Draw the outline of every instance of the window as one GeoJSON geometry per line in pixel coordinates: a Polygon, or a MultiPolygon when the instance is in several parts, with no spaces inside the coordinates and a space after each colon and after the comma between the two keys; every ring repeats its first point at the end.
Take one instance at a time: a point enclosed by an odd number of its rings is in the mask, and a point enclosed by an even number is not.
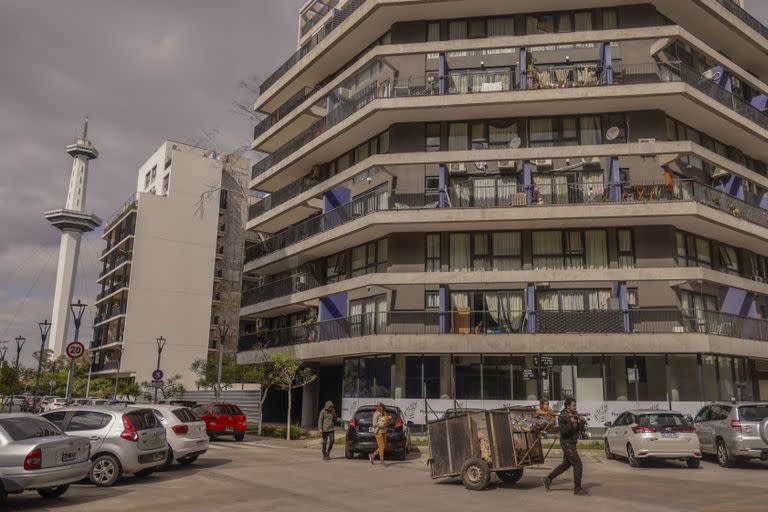
{"type": "Polygon", "coordinates": [[[439,193],[439,180],[440,182],[439,176],[425,176],[425,183],[424,188],[427,195],[431,194],[435,194],[439,193]]]}
{"type": "Polygon", "coordinates": [[[441,41],[440,32],[440,22],[431,22],[427,24],[427,42],[441,41]]]}
{"type": "Polygon", "coordinates": [[[77,411],[72,416],[67,427],[67,432],[79,431],[98,430],[108,425],[112,419],[112,415],[97,412],[85,411],[77,411]]]}
{"type": "Polygon", "coordinates": [[[481,360],[481,356],[456,356],[454,359],[455,388],[455,398],[461,400],[480,400],[482,397],[481,389],[482,383],[481,360]]]}
{"type": "Polygon", "coordinates": [[[156,178],[157,170],[157,165],[156,165],[152,167],[150,173],[151,171],[151,180],[153,180],[156,178]]]}
{"type": "Polygon", "coordinates": [[[602,14],[602,30],[614,30],[619,28],[618,17],[616,9],[603,9],[602,14]]]}
{"type": "Polygon", "coordinates": [[[162,186],[162,193],[164,193],[164,194],[168,192],[169,186],[170,175],[169,174],[165,176],[164,175],[162,186]]]}
{"type": "Polygon", "coordinates": [[[470,39],[485,38],[487,37],[487,21],[484,19],[474,19],[469,21],[468,26],[468,35],[470,39]]]}
{"type": "Polygon", "coordinates": [[[520,270],[522,267],[521,234],[518,232],[497,232],[492,234],[491,240],[492,244],[492,270],[497,271],[520,270]]]}
{"type": "Polygon", "coordinates": [[[698,401],[701,399],[698,380],[698,369],[697,356],[694,354],[670,354],[668,357],[668,372],[670,380],[670,400],[674,402],[679,401],[698,401]]]}
{"type": "Polygon", "coordinates": [[[426,234],[426,249],[425,272],[441,272],[441,238],[440,234],[426,234]]]}
{"type": "Polygon", "coordinates": [[[425,309],[430,310],[435,310],[439,309],[439,291],[425,291],[425,309]]]}
{"type": "Polygon", "coordinates": [[[487,33],[488,37],[509,36],[515,35],[515,28],[514,17],[502,17],[500,18],[489,18],[487,24],[487,33]]]}
{"type": "Polygon", "coordinates": [[[472,268],[476,271],[485,271],[490,270],[491,265],[490,250],[490,236],[486,233],[474,233],[472,237],[473,239],[473,249],[472,268]]]}
{"type": "Polygon", "coordinates": [[[555,32],[555,17],[552,15],[528,15],[526,18],[526,27],[528,35],[535,34],[546,34],[555,32]]]}
{"type": "Polygon", "coordinates": [[[751,252],[745,251],[748,264],[747,273],[748,271],[748,277],[754,280],[762,282],[766,282],[766,259],[763,257],[751,252]]]}
{"type": "Polygon", "coordinates": [[[517,137],[518,137],[518,125],[517,121],[502,120],[498,121],[492,121],[488,123],[488,141],[490,149],[506,149],[511,148],[511,141],[517,137]]]}
{"type": "Polygon", "coordinates": [[[150,184],[151,180],[151,173],[149,172],[147,172],[145,176],[144,185],[145,188],[148,188],[150,184]]]}
{"type": "Polygon", "coordinates": [[[63,435],[59,428],[44,419],[31,416],[32,417],[9,417],[0,419],[0,426],[13,441],[22,441],[39,437],[46,437],[63,435]]]}
{"type": "Polygon", "coordinates": [[[621,229],[617,231],[618,243],[618,258],[619,268],[626,269],[635,267],[635,261],[633,235],[632,230],[626,229],[621,229]]]}
{"type": "Polygon", "coordinates": [[[337,282],[352,277],[378,272],[386,272],[388,257],[388,242],[385,238],[363,245],[329,256],[326,261],[326,277],[328,282],[337,282]]]}
{"type": "Polygon", "coordinates": [[[166,170],[171,166],[172,162],[171,158],[168,158],[165,163],[164,168],[166,170]]]}
{"type": "Polygon", "coordinates": [[[426,131],[425,148],[426,152],[433,152],[441,150],[441,125],[438,123],[430,123],[426,125],[426,131]]]}
{"type": "Polygon", "coordinates": [[[583,232],[579,231],[542,231],[533,233],[533,258],[534,268],[538,270],[554,269],[607,268],[608,264],[606,234],[605,230],[588,230],[583,232]]]}
{"type": "Polygon", "coordinates": [[[468,31],[467,22],[464,20],[460,20],[456,21],[450,21],[448,27],[449,36],[449,40],[460,40],[468,38],[468,31]]]}
{"type": "Polygon", "coordinates": [[[510,400],[512,393],[512,379],[511,366],[512,360],[510,356],[484,356],[482,372],[483,378],[483,399],[488,400],[510,400]]]}
{"type": "Polygon", "coordinates": [[[44,418],[51,422],[59,428],[62,429],[63,427],[64,420],[68,412],[60,411],[56,411],[43,415],[44,418]]]}
{"type": "Polygon", "coordinates": [[[708,239],[703,238],[690,234],[678,231],[676,234],[677,254],[677,261],[680,266],[697,267],[712,268],[712,260],[710,242],[708,239]]]}
{"type": "Polygon", "coordinates": [[[329,256],[327,260],[326,271],[327,280],[329,283],[336,282],[346,279],[349,274],[349,255],[348,251],[344,251],[344,252],[329,256]]]}
{"type": "Polygon", "coordinates": [[[357,300],[350,302],[350,325],[352,336],[361,336],[384,332],[386,324],[387,310],[387,296],[385,294],[357,300]]]}
{"type": "Polygon", "coordinates": [[[450,272],[465,272],[470,271],[470,235],[466,233],[457,233],[449,235],[450,257],[450,272]]]}
{"type": "Polygon", "coordinates": [[[459,123],[450,123],[449,127],[448,151],[461,151],[469,149],[469,125],[465,122],[461,122],[459,123]]]}
{"type": "Polygon", "coordinates": [[[453,233],[449,235],[450,255],[450,271],[463,271],[518,270],[522,268],[521,249],[521,236],[519,232],[495,232],[493,233],[453,233]]]}
{"type": "Polygon", "coordinates": [[[719,262],[720,266],[719,271],[734,275],[740,275],[740,271],[737,250],[733,247],[718,243],[719,262]]]}
{"type": "Polygon", "coordinates": [[[599,289],[578,290],[541,290],[536,292],[536,300],[537,310],[544,311],[575,311],[608,310],[608,302],[611,297],[611,291],[599,289]]]}
{"type": "Polygon", "coordinates": [[[380,398],[392,398],[391,385],[391,373],[392,361],[390,357],[379,357],[377,358],[361,358],[359,361],[359,392],[361,397],[380,398]]]}

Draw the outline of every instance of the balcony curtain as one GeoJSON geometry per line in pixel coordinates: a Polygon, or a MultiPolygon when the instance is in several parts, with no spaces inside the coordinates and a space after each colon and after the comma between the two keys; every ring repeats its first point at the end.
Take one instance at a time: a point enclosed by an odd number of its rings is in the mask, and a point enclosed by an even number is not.
{"type": "Polygon", "coordinates": [[[611,296],[610,290],[589,290],[589,310],[608,310],[608,302],[611,296]]]}
{"type": "Polygon", "coordinates": [[[585,197],[585,201],[590,202],[595,202],[600,200],[605,194],[604,175],[602,171],[597,171],[593,172],[582,172],[582,190],[585,197]]]}
{"type": "Polygon", "coordinates": [[[597,116],[586,116],[580,118],[580,145],[597,145],[601,144],[601,127],[600,118],[597,116]]]}
{"type": "Polygon", "coordinates": [[[575,31],[590,31],[593,29],[592,18],[592,13],[588,11],[589,12],[578,12],[574,14],[575,20],[575,31]]]}
{"type": "Polygon", "coordinates": [[[531,119],[529,122],[529,130],[531,147],[553,147],[555,136],[554,132],[553,119],[549,118],[541,118],[537,119],[531,119]]]}
{"type": "Polygon", "coordinates": [[[453,21],[449,23],[449,40],[462,40],[468,38],[468,32],[467,25],[466,21],[453,21]]]}
{"type": "Polygon", "coordinates": [[[512,232],[492,233],[493,257],[493,271],[507,271],[520,269],[521,239],[520,233],[512,232]]]}
{"type": "Polygon", "coordinates": [[[522,323],[522,313],[524,309],[522,292],[491,292],[484,294],[484,301],[486,310],[496,325],[512,332],[516,332],[520,330],[522,323]]]}
{"type": "Polygon", "coordinates": [[[450,234],[450,270],[453,272],[467,272],[471,270],[470,265],[470,235],[462,233],[463,234],[450,234]]]}
{"type": "Polygon", "coordinates": [[[469,296],[468,292],[451,292],[451,301],[452,307],[455,311],[458,308],[469,308],[469,296]]]}
{"type": "Polygon", "coordinates": [[[451,123],[449,126],[448,151],[461,151],[469,149],[469,142],[468,140],[469,128],[467,123],[451,123]]]}
{"type": "Polygon", "coordinates": [[[511,36],[515,34],[515,25],[513,17],[506,17],[502,18],[490,18],[488,21],[488,29],[487,31],[488,37],[511,36]]]}
{"type": "Polygon", "coordinates": [[[517,183],[515,178],[509,177],[505,177],[501,178],[498,178],[496,183],[497,187],[497,206],[508,206],[512,204],[512,197],[517,191],[517,183]]]}
{"type": "Polygon", "coordinates": [[[584,296],[582,291],[566,291],[559,291],[560,305],[560,311],[585,311],[584,296]]]}
{"type": "Polygon", "coordinates": [[[586,268],[591,269],[599,269],[608,267],[608,260],[607,247],[606,232],[602,230],[585,231],[586,261],[586,268]]]}
{"type": "Polygon", "coordinates": [[[491,207],[496,206],[496,181],[493,177],[486,179],[475,179],[473,183],[474,187],[474,199],[475,197],[474,206],[477,207],[491,207]]]}
{"type": "Polygon", "coordinates": [[[556,291],[548,290],[543,291],[539,291],[536,296],[536,309],[539,311],[556,311],[559,309],[558,300],[558,296],[556,291]]]}
{"type": "Polygon", "coordinates": [[[491,149],[508,149],[512,139],[518,136],[518,128],[516,122],[509,122],[493,121],[489,123],[489,145],[491,149]]]}
{"type": "Polygon", "coordinates": [[[533,232],[533,262],[535,270],[542,270],[563,268],[563,252],[562,233],[558,231],[533,232]]]}

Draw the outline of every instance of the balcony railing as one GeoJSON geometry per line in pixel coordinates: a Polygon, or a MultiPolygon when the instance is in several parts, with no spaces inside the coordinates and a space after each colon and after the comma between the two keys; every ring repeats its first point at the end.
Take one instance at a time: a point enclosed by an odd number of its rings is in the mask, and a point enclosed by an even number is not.
{"type": "Polygon", "coordinates": [[[106,288],[101,292],[97,294],[97,301],[105,297],[110,295],[120,289],[129,286],[129,281],[131,281],[127,278],[115,282],[106,288]]]}
{"type": "Polygon", "coordinates": [[[720,4],[745,23],[764,37],[768,38],[768,28],[750,14],[738,4],[732,0],[717,0],[719,4],[720,4]]]}
{"type": "Polygon", "coordinates": [[[302,177],[279,190],[263,198],[249,207],[249,219],[253,219],[306,191],[319,184],[322,180],[318,177],[316,178],[311,175],[307,175],[302,177]]]}
{"type": "Polygon", "coordinates": [[[252,288],[243,292],[241,302],[242,306],[246,306],[284,296],[305,291],[316,288],[324,283],[311,274],[302,273],[278,280],[270,282],[258,287],[252,288]]]}
{"type": "Polygon", "coordinates": [[[133,193],[107,220],[104,224],[104,231],[107,232],[111,227],[113,223],[117,220],[125,213],[133,208],[137,207],[137,202],[136,193],[133,193]]]}
{"type": "MultiPolygon", "coordinates": [[[[531,205],[527,204],[525,188],[516,184],[505,187],[453,187],[446,190],[446,208],[531,207],[550,205],[605,205],[625,203],[697,202],[720,210],[763,227],[768,227],[768,210],[752,205],[723,192],[693,181],[678,181],[669,187],[665,184],[651,183],[534,185],[531,190],[531,205]],[[610,202],[611,188],[617,189],[613,196],[620,196],[620,201],[610,202]]],[[[324,214],[316,216],[281,232],[246,250],[246,261],[251,261],[283,249],[320,233],[373,213],[387,210],[432,209],[439,207],[439,193],[402,193],[378,190],[367,194],[324,214]]]]}
{"type": "Polygon", "coordinates": [[[569,311],[539,311],[532,315],[523,311],[480,311],[456,310],[442,314],[438,311],[395,311],[358,315],[321,322],[314,322],[304,325],[266,331],[240,337],[238,351],[252,350],[258,347],[273,348],[309,343],[374,335],[440,335],[443,323],[442,334],[510,335],[530,333],[534,322],[536,334],[593,334],[597,333],[616,334],[620,333],[635,334],[698,333],[764,341],[768,341],[768,321],[711,311],[683,311],[675,309],[633,309],[626,312],[615,310],[569,311]]]}
{"type": "Polygon", "coordinates": [[[260,94],[264,93],[293,67],[305,56],[330,34],[360,7],[367,0],[349,0],[339,12],[311,37],[310,41],[306,43],[283,64],[264,81],[260,86],[260,94]]]}
{"type": "MultiPolygon", "coordinates": [[[[528,77],[529,81],[543,88],[597,87],[601,86],[677,82],[684,82],[716,101],[768,130],[768,117],[760,110],[681,63],[673,64],[654,63],[634,64],[615,63],[611,70],[613,81],[607,80],[607,71],[593,63],[588,65],[548,68],[528,77]]],[[[256,178],[332,127],[349,117],[376,99],[399,97],[431,96],[439,94],[439,85],[435,76],[403,80],[375,82],[364,88],[351,98],[341,103],[327,115],[268,156],[256,163],[252,169],[252,178],[256,178]]],[[[509,91],[514,82],[511,73],[476,73],[467,71],[462,73],[455,73],[446,77],[449,82],[449,94],[467,94],[509,91]]]]}
{"type": "Polygon", "coordinates": [[[306,100],[317,88],[313,88],[307,87],[300,90],[300,91],[290,98],[273,113],[260,121],[254,128],[254,139],[255,139],[268,130],[306,100]]]}
{"type": "Polygon", "coordinates": [[[320,9],[310,18],[302,25],[301,30],[301,34],[302,36],[309,32],[319,21],[335,7],[339,4],[339,0],[327,0],[321,3],[320,9]]]}

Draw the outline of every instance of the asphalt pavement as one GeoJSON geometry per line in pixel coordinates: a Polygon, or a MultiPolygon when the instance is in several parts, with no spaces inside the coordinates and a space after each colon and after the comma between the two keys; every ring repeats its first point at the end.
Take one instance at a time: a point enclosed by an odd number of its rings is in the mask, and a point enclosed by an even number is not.
{"type": "Polygon", "coordinates": [[[544,465],[528,469],[518,484],[504,484],[495,479],[487,490],[479,492],[467,491],[458,479],[430,480],[425,454],[414,454],[406,461],[392,461],[385,467],[370,464],[366,458],[346,460],[338,442],[331,461],[322,461],[319,449],[305,447],[306,443],[250,438],[241,444],[225,440],[212,443],[211,449],[192,466],[177,466],[157,473],[143,480],[127,477],[115,487],[103,489],[77,483],[59,500],[45,501],[34,492],[10,497],[4,511],[55,511],[59,512],[150,511],[216,512],[265,511],[273,512],[367,510],[379,503],[385,510],[436,510],[441,512],[480,510],[546,510],[561,506],[570,512],[605,510],[636,511],[729,511],[748,512],[768,510],[766,487],[768,480],[768,463],[755,462],[731,469],[720,468],[713,461],[705,461],[700,469],[687,469],[684,463],[666,462],[638,469],[631,468],[623,461],[606,461],[599,452],[581,452],[585,464],[584,485],[592,494],[587,497],[573,497],[570,473],[556,480],[548,494],[541,485],[541,478],[560,461],[555,451],[544,465]]]}

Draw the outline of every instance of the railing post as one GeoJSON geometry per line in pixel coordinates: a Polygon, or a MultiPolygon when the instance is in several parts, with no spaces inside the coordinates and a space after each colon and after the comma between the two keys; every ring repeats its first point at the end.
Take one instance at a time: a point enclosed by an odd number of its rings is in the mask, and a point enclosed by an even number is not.
{"type": "Polygon", "coordinates": [[[604,42],[600,44],[599,50],[600,60],[600,65],[605,78],[606,85],[612,85],[613,83],[612,54],[610,42],[604,42]]]}
{"type": "Polygon", "coordinates": [[[439,94],[444,96],[447,92],[446,82],[447,68],[447,58],[444,52],[439,53],[438,66],[438,80],[439,94]]]}
{"type": "Polygon", "coordinates": [[[609,194],[610,202],[619,203],[622,201],[621,186],[622,188],[619,162],[618,157],[613,156],[606,158],[606,180],[609,185],[609,194]]]}
{"type": "Polygon", "coordinates": [[[532,191],[533,187],[532,170],[530,161],[525,160],[522,165],[523,172],[524,188],[526,196],[526,204],[529,206],[533,204],[533,200],[532,191]]]}
{"type": "Polygon", "coordinates": [[[525,47],[521,47],[519,50],[519,81],[518,86],[519,90],[527,90],[528,79],[527,66],[527,51],[525,47]]]}
{"type": "Polygon", "coordinates": [[[439,312],[439,334],[447,334],[449,330],[448,327],[447,307],[448,305],[448,287],[445,285],[440,285],[439,290],[438,304],[439,312]]]}
{"type": "Polygon", "coordinates": [[[536,288],[535,283],[528,283],[526,289],[526,302],[527,324],[528,332],[533,334],[537,332],[536,319],[536,309],[535,305],[536,295],[536,288]]]}
{"type": "Polygon", "coordinates": [[[448,168],[446,164],[439,164],[439,185],[439,208],[446,208],[448,203],[447,198],[448,174],[448,168]]]}

